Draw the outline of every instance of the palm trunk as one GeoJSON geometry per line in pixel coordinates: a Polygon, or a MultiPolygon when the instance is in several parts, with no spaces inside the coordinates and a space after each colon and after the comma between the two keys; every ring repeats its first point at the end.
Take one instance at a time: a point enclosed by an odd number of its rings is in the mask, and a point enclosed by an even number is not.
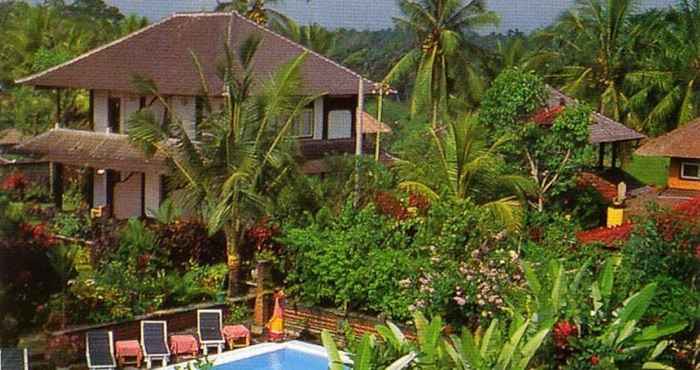
{"type": "Polygon", "coordinates": [[[228,274],[228,296],[233,297],[241,291],[240,283],[240,275],[241,263],[239,253],[239,235],[238,231],[239,227],[235,226],[225,227],[224,230],[226,241],[228,274]]]}
{"type": "Polygon", "coordinates": [[[433,129],[437,129],[438,123],[438,104],[439,104],[437,100],[434,100],[433,102],[432,113],[432,123],[431,121],[432,127],[433,129]]]}

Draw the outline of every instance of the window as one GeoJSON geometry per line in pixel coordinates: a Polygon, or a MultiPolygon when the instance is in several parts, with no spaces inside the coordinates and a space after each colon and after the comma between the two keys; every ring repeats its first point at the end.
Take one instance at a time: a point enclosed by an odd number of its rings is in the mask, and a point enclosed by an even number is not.
{"type": "Polygon", "coordinates": [[[329,112],[328,121],[328,139],[348,138],[352,137],[352,112],[348,110],[335,110],[329,112]]]}
{"type": "Polygon", "coordinates": [[[700,162],[682,162],[681,165],[681,178],[686,179],[696,180],[700,180],[700,162]]]}
{"type": "Polygon", "coordinates": [[[121,131],[120,123],[121,119],[121,98],[115,97],[108,97],[108,124],[109,132],[116,133],[120,133],[121,131]]]}
{"type": "Polygon", "coordinates": [[[304,138],[313,137],[314,131],[314,113],[312,109],[304,109],[298,116],[292,124],[292,126],[290,129],[290,135],[292,136],[304,138]]]}

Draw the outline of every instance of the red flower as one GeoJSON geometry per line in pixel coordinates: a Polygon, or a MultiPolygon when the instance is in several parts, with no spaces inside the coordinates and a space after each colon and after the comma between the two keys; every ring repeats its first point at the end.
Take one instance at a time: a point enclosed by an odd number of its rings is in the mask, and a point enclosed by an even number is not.
{"type": "Polygon", "coordinates": [[[268,218],[263,218],[257,222],[257,223],[247,230],[246,234],[248,238],[254,241],[256,248],[256,250],[260,251],[270,246],[271,246],[274,237],[278,232],[276,225],[270,223],[268,218]]]}
{"type": "Polygon", "coordinates": [[[22,190],[28,185],[28,181],[22,172],[18,171],[15,171],[6,177],[5,177],[0,186],[4,191],[22,190]]]}
{"type": "Polygon", "coordinates": [[[597,366],[599,364],[600,360],[598,356],[594,355],[590,357],[590,362],[593,366],[597,366]]]}
{"type": "Polygon", "coordinates": [[[698,259],[700,259],[700,245],[697,245],[695,249],[695,257],[698,259]]]}
{"type": "Polygon", "coordinates": [[[574,325],[565,320],[556,323],[554,327],[553,334],[554,340],[556,347],[563,349],[569,345],[569,337],[578,335],[578,328],[574,325]]]}

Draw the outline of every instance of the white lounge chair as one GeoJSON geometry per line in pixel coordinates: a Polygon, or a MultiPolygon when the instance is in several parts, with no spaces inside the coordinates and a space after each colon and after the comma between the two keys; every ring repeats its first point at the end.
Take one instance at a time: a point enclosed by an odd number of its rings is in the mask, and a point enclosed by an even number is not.
{"type": "Polygon", "coordinates": [[[95,331],[86,333],[86,356],[88,367],[89,369],[102,370],[111,370],[116,369],[117,366],[114,354],[114,350],[113,333],[110,331],[95,331]]]}
{"type": "Polygon", "coordinates": [[[201,347],[204,355],[207,356],[209,347],[216,347],[219,354],[222,352],[225,344],[225,340],[222,333],[222,310],[197,310],[198,334],[201,347]]]}
{"type": "Polygon", "coordinates": [[[167,366],[170,355],[170,351],[167,344],[167,322],[163,321],[141,321],[141,343],[147,368],[151,369],[153,361],[161,361],[163,367],[167,366]]]}
{"type": "Polygon", "coordinates": [[[0,350],[0,370],[28,370],[29,368],[28,350],[25,348],[5,348],[0,350]]]}

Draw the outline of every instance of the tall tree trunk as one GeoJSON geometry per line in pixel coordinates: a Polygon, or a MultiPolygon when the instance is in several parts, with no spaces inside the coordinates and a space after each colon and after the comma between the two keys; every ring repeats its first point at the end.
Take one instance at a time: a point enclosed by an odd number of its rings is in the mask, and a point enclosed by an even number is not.
{"type": "Polygon", "coordinates": [[[224,229],[226,240],[228,274],[228,296],[233,297],[241,291],[240,283],[240,272],[241,264],[239,252],[239,235],[238,231],[239,227],[235,226],[229,226],[224,229]]]}

